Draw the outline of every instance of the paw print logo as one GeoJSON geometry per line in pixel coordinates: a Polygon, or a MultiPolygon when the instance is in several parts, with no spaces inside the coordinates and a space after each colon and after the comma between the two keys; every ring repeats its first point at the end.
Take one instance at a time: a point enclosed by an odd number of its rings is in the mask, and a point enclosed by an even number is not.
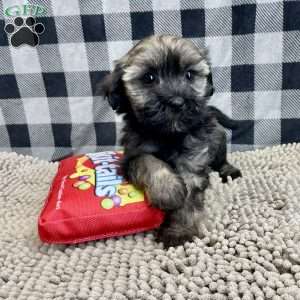
{"type": "Polygon", "coordinates": [[[44,32],[45,28],[43,24],[41,23],[36,23],[35,19],[32,17],[27,17],[25,20],[21,17],[16,17],[14,20],[14,24],[10,23],[6,24],[7,25],[3,28],[7,34],[11,34],[10,41],[11,45],[15,47],[18,47],[24,44],[34,47],[39,44],[39,35],[40,35],[44,32]]]}

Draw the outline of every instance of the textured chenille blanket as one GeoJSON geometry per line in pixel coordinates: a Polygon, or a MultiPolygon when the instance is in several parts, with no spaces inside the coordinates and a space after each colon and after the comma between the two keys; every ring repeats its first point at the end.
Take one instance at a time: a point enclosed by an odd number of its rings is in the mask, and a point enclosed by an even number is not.
{"type": "Polygon", "coordinates": [[[206,192],[204,210],[210,228],[203,227],[204,236],[182,246],[164,250],[161,244],[156,243],[152,232],[70,246],[44,244],[39,241],[37,230],[37,218],[58,165],[33,158],[4,153],[0,153],[0,299],[40,300],[45,299],[53,300],[84,299],[92,300],[159,299],[165,300],[220,299],[300,299],[300,143],[259,150],[252,152],[234,153],[229,157],[231,162],[240,167],[244,177],[223,185],[217,173],[211,174],[209,187],[206,192]]]}

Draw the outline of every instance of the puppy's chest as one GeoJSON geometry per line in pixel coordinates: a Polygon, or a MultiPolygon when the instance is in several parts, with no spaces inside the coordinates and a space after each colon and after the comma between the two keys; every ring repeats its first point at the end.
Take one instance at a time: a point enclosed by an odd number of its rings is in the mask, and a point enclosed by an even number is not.
{"type": "Polygon", "coordinates": [[[164,143],[159,145],[155,154],[158,158],[170,164],[173,168],[177,168],[179,165],[183,165],[187,164],[191,167],[192,165],[196,172],[204,166],[208,164],[209,158],[209,145],[208,141],[202,140],[191,136],[185,138],[177,141],[173,143],[164,143]]]}

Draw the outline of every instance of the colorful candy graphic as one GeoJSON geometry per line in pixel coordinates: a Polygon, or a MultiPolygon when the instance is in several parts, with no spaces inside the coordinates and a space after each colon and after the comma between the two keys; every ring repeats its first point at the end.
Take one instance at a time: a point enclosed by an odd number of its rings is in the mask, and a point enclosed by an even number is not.
{"type": "MultiPolygon", "coordinates": [[[[115,191],[114,195],[108,196],[100,200],[100,206],[103,208],[108,210],[116,207],[120,207],[124,206],[128,204],[140,202],[144,201],[144,193],[131,184],[125,181],[125,178],[122,183],[115,186],[115,191]]],[[[97,181],[95,169],[86,166],[85,163],[91,158],[87,156],[83,156],[77,159],[75,169],[77,171],[69,176],[70,179],[77,179],[79,180],[73,183],[73,187],[83,191],[91,188],[95,188],[96,182],[97,181]]],[[[104,166],[108,163],[101,161],[104,165],[104,166]]]]}

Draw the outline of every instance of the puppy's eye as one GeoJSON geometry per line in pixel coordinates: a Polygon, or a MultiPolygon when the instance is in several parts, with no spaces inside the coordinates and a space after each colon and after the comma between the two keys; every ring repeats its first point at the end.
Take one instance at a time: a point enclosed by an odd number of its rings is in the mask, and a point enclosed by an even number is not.
{"type": "Polygon", "coordinates": [[[185,74],[185,78],[190,81],[192,81],[194,77],[194,73],[193,75],[192,71],[187,71],[185,74]]]}
{"type": "Polygon", "coordinates": [[[144,83],[149,84],[153,83],[157,80],[157,76],[153,73],[147,72],[149,73],[144,74],[143,78],[142,79],[144,83]]]}

